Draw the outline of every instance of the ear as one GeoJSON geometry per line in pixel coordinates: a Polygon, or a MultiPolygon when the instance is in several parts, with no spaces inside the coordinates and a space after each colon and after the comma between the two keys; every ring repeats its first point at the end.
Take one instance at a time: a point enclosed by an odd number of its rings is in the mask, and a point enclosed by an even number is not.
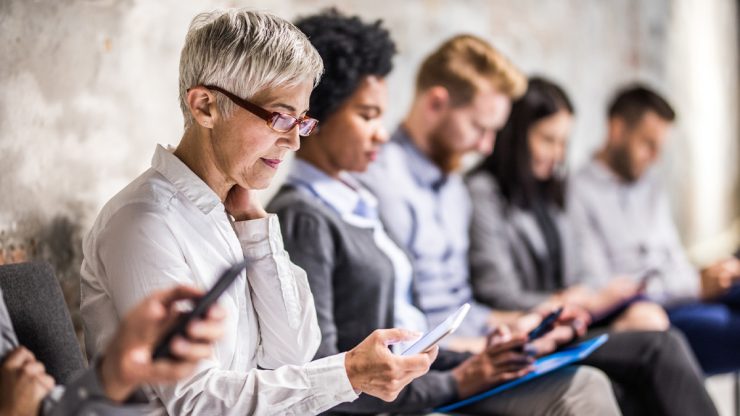
{"type": "Polygon", "coordinates": [[[449,91],[445,87],[439,86],[434,86],[427,90],[426,94],[427,111],[438,114],[445,112],[449,108],[450,104],[450,98],[449,91]]]}
{"type": "Polygon", "coordinates": [[[188,90],[186,97],[186,101],[191,114],[197,124],[206,128],[212,128],[214,124],[217,113],[217,107],[214,93],[206,88],[199,85],[188,90]]]}
{"type": "Polygon", "coordinates": [[[620,117],[613,117],[608,119],[608,137],[610,142],[616,144],[621,144],[624,140],[624,136],[626,128],[626,124],[624,120],[620,117]]]}

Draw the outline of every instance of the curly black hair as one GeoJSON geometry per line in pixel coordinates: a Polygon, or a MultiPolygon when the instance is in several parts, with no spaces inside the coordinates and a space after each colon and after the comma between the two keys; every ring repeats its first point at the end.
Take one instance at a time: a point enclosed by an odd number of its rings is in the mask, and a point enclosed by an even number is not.
{"type": "Polygon", "coordinates": [[[322,122],[347,99],[351,96],[366,76],[374,76],[385,77],[392,69],[392,59],[396,51],[395,45],[386,29],[382,27],[382,21],[378,20],[370,24],[362,22],[358,16],[346,16],[333,8],[314,15],[300,18],[294,23],[309,39],[320,55],[324,63],[325,71],[318,86],[314,90],[310,99],[310,115],[322,122]]]}

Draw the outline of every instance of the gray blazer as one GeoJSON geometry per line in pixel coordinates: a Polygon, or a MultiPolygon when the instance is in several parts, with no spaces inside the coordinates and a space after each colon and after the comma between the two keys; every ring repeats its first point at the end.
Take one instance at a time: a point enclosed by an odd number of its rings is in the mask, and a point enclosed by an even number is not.
{"type": "MultiPolygon", "coordinates": [[[[279,215],[285,247],[293,262],[306,271],[313,296],[322,338],[316,359],[351,349],[363,340],[374,330],[393,327],[394,272],[391,262],[375,244],[371,230],[352,226],[343,221],[338,214],[314,196],[287,184],[281,188],[266,209],[279,215]]],[[[332,411],[354,413],[421,412],[457,399],[456,384],[449,371],[470,356],[441,350],[430,372],[410,383],[393,402],[389,403],[364,394],[356,401],[338,405],[332,411]]]]}
{"type": "MultiPolygon", "coordinates": [[[[544,238],[533,213],[508,204],[501,193],[495,178],[487,172],[476,171],[466,179],[473,204],[473,217],[470,230],[471,244],[469,255],[472,282],[476,298],[494,308],[513,310],[529,309],[544,301],[557,289],[552,282],[544,284],[539,279],[536,259],[545,257],[547,252],[544,238]]],[[[560,232],[563,255],[563,275],[565,286],[569,286],[580,281],[574,268],[574,258],[573,233],[565,215],[561,210],[553,206],[550,211],[560,232]]],[[[543,262],[545,267],[553,267],[547,262],[543,262]]]]}

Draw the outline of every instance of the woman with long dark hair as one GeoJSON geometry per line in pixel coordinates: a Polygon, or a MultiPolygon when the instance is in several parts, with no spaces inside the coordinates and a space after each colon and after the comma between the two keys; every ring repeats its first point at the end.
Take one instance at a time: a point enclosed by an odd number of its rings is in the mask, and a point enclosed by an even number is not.
{"type": "Polygon", "coordinates": [[[564,91],[554,83],[542,78],[531,78],[526,95],[513,103],[510,117],[498,136],[494,150],[469,176],[467,182],[472,196],[474,213],[471,229],[470,265],[476,297],[495,308],[518,310],[559,303],[575,304],[587,309],[597,321],[608,323],[615,329],[664,330],[668,325],[666,315],[658,305],[640,300],[640,285],[628,279],[616,279],[608,286],[601,288],[589,288],[582,284],[584,276],[576,267],[579,262],[573,259],[582,251],[590,248],[581,246],[569,225],[566,212],[565,152],[573,121],[574,107],[564,91]]]}

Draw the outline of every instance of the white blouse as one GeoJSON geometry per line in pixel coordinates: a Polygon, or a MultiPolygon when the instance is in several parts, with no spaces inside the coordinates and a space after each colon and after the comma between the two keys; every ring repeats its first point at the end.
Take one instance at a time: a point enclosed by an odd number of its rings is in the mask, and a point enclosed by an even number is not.
{"type": "Polygon", "coordinates": [[[171,386],[153,386],[167,413],[180,415],[251,414],[314,414],[357,397],[347,377],[342,354],[310,362],[320,343],[321,336],[312,297],[304,270],[291,263],[284,249],[277,216],[271,215],[263,219],[235,222],[214,192],[182,162],[162,146],[158,146],[150,168],[107,203],[83,243],[81,310],[84,322],[88,357],[99,353],[115,331],[120,316],[153,291],[182,284],[208,289],[228,266],[244,259],[249,263],[247,269],[218,301],[227,311],[225,336],[215,346],[213,358],[201,362],[195,374],[171,386]]]}

